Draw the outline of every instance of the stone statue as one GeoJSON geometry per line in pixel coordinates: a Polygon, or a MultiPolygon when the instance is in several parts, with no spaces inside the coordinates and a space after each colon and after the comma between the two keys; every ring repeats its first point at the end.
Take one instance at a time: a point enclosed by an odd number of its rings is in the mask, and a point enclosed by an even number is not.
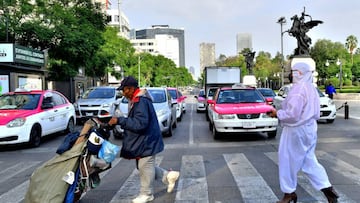
{"type": "Polygon", "coordinates": [[[248,71],[249,74],[253,74],[252,68],[253,66],[253,62],[255,55],[256,52],[249,52],[244,55],[246,60],[246,67],[248,71]]]}
{"type": "Polygon", "coordinates": [[[299,18],[296,14],[290,19],[294,21],[293,22],[292,26],[288,31],[290,36],[296,37],[297,41],[297,47],[295,51],[294,55],[309,55],[309,53],[311,42],[311,38],[305,34],[308,32],[308,31],[319,24],[323,23],[322,21],[318,20],[312,20],[311,16],[305,13],[305,7],[304,10],[299,18]],[[305,17],[309,17],[310,19],[309,21],[305,22],[305,17]]]}

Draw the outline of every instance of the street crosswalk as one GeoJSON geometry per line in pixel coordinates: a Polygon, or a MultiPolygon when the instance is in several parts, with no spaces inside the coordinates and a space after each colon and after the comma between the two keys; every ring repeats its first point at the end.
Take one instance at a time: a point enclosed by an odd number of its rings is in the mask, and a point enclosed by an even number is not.
{"type": "MultiPolygon", "coordinates": [[[[262,169],[258,168],[259,164],[252,163],[252,155],[245,152],[243,153],[225,153],[220,156],[224,164],[218,167],[227,169],[242,198],[238,202],[253,203],[277,202],[282,196],[278,188],[274,188],[274,184],[269,182],[269,174],[265,174],[262,169]]],[[[199,155],[182,155],[180,160],[170,160],[180,162],[180,166],[179,170],[181,174],[178,182],[175,188],[173,198],[170,202],[181,203],[208,203],[212,202],[221,203],[228,203],[225,201],[217,200],[210,191],[210,187],[215,187],[208,180],[209,172],[206,166],[205,154],[199,155]]],[[[319,162],[324,163],[326,170],[344,179],[353,186],[360,187],[360,149],[343,149],[335,154],[323,151],[316,151],[319,162]]],[[[24,161],[8,167],[4,170],[0,171],[0,182],[1,186],[0,203],[18,203],[22,202],[30,181],[25,176],[22,183],[16,185],[7,183],[25,171],[32,170],[42,164],[38,161],[24,161]]],[[[140,188],[138,172],[135,168],[131,168],[130,174],[113,195],[108,203],[130,203],[132,199],[136,196],[140,188]]],[[[298,187],[305,191],[308,197],[306,198],[298,197],[299,202],[327,202],[322,193],[314,189],[304,174],[300,172],[298,176],[298,187]]],[[[340,195],[339,202],[346,203],[355,203],[360,201],[353,196],[351,198],[348,191],[343,191],[344,187],[335,187],[340,195]]],[[[277,151],[259,153],[273,165],[272,167],[277,167],[278,162],[277,151]]],[[[110,170],[101,173],[101,179],[109,175],[110,171],[122,166],[120,163],[129,161],[118,158],[114,162],[110,170]]],[[[162,154],[156,157],[156,164],[160,166],[170,159],[166,159],[166,154],[162,154]]],[[[108,184],[105,180],[101,185],[108,184]]],[[[275,170],[273,174],[278,174],[275,170]]]]}

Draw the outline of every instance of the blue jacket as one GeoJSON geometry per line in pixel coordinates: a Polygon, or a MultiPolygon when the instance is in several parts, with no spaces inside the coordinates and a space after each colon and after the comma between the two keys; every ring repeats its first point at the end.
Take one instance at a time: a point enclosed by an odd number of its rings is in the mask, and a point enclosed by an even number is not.
{"type": "Polygon", "coordinates": [[[130,108],[128,113],[128,117],[118,117],[118,124],[124,129],[123,144],[121,151],[120,156],[129,159],[140,158],[154,155],[164,150],[164,145],[156,113],[153,106],[152,101],[149,95],[146,90],[141,90],[130,102],[130,108]]]}

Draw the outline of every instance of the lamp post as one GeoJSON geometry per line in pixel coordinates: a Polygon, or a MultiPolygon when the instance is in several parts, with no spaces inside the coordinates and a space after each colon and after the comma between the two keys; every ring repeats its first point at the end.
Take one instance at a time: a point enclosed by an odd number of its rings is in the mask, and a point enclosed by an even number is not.
{"type": "Polygon", "coordinates": [[[138,83],[140,87],[140,73],[141,69],[140,66],[141,58],[139,54],[138,59],[138,83]]]}
{"type": "Polygon", "coordinates": [[[286,21],[285,17],[280,17],[277,22],[278,23],[280,24],[281,30],[281,58],[282,56],[281,61],[281,86],[284,86],[284,64],[283,47],[283,34],[288,31],[283,32],[285,31],[283,31],[283,26],[286,22],[286,21]]]}
{"type": "MultiPolygon", "coordinates": [[[[339,78],[339,84],[340,82],[339,86],[341,92],[342,86],[342,74],[343,76],[342,71],[342,63],[340,59],[337,59],[335,63],[337,64],[335,65],[338,65],[340,69],[339,78]]],[[[325,66],[327,66],[327,68],[330,64],[330,62],[334,62],[336,60],[326,60],[325,66]]]]}

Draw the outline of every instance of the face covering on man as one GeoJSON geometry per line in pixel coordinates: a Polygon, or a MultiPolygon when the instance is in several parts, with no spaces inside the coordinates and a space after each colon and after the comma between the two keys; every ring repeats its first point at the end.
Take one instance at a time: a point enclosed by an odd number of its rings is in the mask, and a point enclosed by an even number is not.
{"type": "Polygon", "coordinates": [[[291,69],[292,69],[292,82],[295,83],[304,82],[308,82],[312,83],[313,79],[313,71],[312,73],[311,68],[308,64],[301,62],[294,64],[291,69]]]}

